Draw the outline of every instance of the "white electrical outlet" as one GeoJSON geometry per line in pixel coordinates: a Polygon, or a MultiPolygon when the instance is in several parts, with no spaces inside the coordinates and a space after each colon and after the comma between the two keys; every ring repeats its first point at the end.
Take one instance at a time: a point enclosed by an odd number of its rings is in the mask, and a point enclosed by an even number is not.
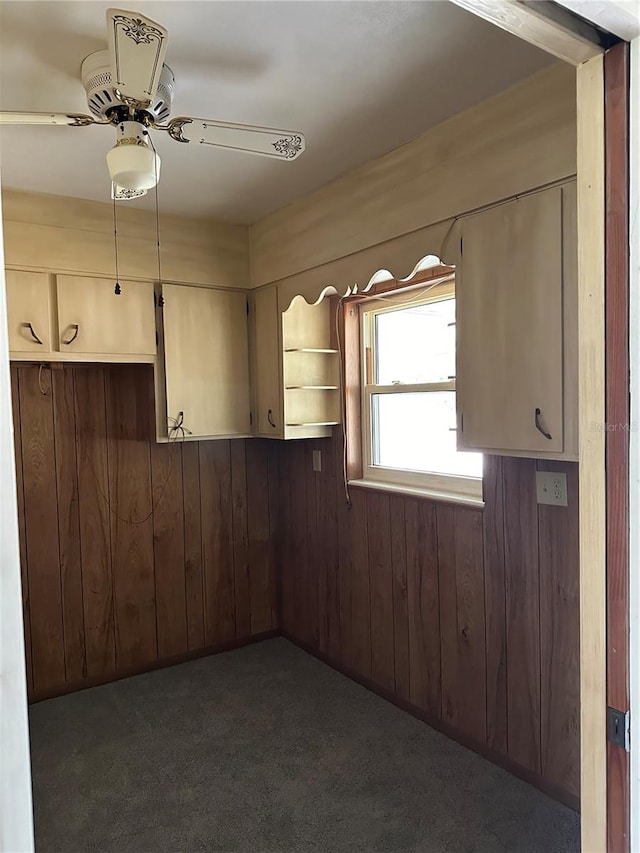
{"type": "Polygon", "coordinates": [[[543,471],[536,471],[536,480],[537,503],[547,505],[568,506],[567,491],[566,474],[562,473],[543,471]]]}
{"type": "Polygon", "coordinates": [[[321,450],[312,450],[312,467],[314,472],[320,472],[322,469],[321,450]]]}

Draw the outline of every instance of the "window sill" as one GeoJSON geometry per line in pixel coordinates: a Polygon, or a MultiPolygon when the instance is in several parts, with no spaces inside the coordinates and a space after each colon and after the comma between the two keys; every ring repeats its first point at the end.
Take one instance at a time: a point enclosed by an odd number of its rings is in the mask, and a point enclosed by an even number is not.
{"type": "Polygon", "coordinates": [[[349,487],[369,489],[400,494],[411,497],[419,497],[440,502],[467,506],[479,509],[484,508],[485,503],[482,498],[464,495],[458,495],[431,489],[364,479],[348,480],[349,487]]]}

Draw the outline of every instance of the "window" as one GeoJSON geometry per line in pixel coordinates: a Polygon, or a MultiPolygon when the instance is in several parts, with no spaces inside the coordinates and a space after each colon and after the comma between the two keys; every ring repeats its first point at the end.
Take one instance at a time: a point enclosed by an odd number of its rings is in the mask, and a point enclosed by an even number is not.
{"type": "Polygon", "coordinates": [[[482,499],[482,454],[456,450],[455,357],[455,297],[453,280],[416,293],[406,292],[363,304],[360,309],[364,352],[363,362],[363,472],[365,480],[419,489],[449,496],[482,499]]]}

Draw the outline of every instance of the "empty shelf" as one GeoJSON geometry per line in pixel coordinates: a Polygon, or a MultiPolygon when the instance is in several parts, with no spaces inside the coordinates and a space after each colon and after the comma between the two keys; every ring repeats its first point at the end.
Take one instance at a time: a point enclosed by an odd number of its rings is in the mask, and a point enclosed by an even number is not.
{"type": "Polygon", "coordinates": [[[324,422],[312,422],[290,423],[285,424],[288,427],[314,427],[329,426],[338,425],[340,421],[326,421],[324,422]]]}
{"type": "Polygon", "coordinates": [[[293,385],[291,386],[286,386],[286,390],[339,390],[339,385],[293,385]]]}
{"type": "Polygon", "coordinates": [[[335,354],[339,353],[337,349],[321,348],[285,348],[285,352],[296,352],[319,353],[335,354]]]}

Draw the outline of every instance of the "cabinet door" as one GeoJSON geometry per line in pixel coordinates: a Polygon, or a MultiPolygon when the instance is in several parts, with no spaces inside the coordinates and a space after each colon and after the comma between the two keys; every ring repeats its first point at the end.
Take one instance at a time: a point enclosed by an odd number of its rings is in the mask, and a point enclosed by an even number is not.
{"type": "Polygon", "coordinates": [[[6,270],[6,277],[9,342],[9,352],[30,353],[49,353],[51,348],[50,311],[50,287],[48,274],[6,270]]]}
{"type": "Polygon", "coordinates": [[[139,282],[121,281],[121,293],[116,295],[114,279],[109,279],[59,275],[57,281],[58,315],[61,353],[145,355],[153,356],[156,352],[155,325],[153,286],[152,282],[139,282]]]}
{"type": "Polygon", "coordinates": [[[242,292],[177,285],[164,285],[163,290],[164,304],[163,309],[164,364],[167,415],[170,428],[183,412],[183,425],[195,436],[246,435],[250,433],[250,400],[246,295],[242,292]]]}
{"type": "Polygon", "coordinates": [[[282,369],[280,335],[280,320],[276,287],[270,287],[256,291],[255,297],[255,321],[256,385],[257,420],[259,434],[269,437],[282,437],[284,433],[282,398],[282,369]]]}
{"type": "Polygon", "coordinates": [[[562,252],[562,189],[553,188],[464,219],[461,262],[456,274],[458,446],[462,449],[482,449],[528,453],[563,450],[563,275],[562,252]]]}

